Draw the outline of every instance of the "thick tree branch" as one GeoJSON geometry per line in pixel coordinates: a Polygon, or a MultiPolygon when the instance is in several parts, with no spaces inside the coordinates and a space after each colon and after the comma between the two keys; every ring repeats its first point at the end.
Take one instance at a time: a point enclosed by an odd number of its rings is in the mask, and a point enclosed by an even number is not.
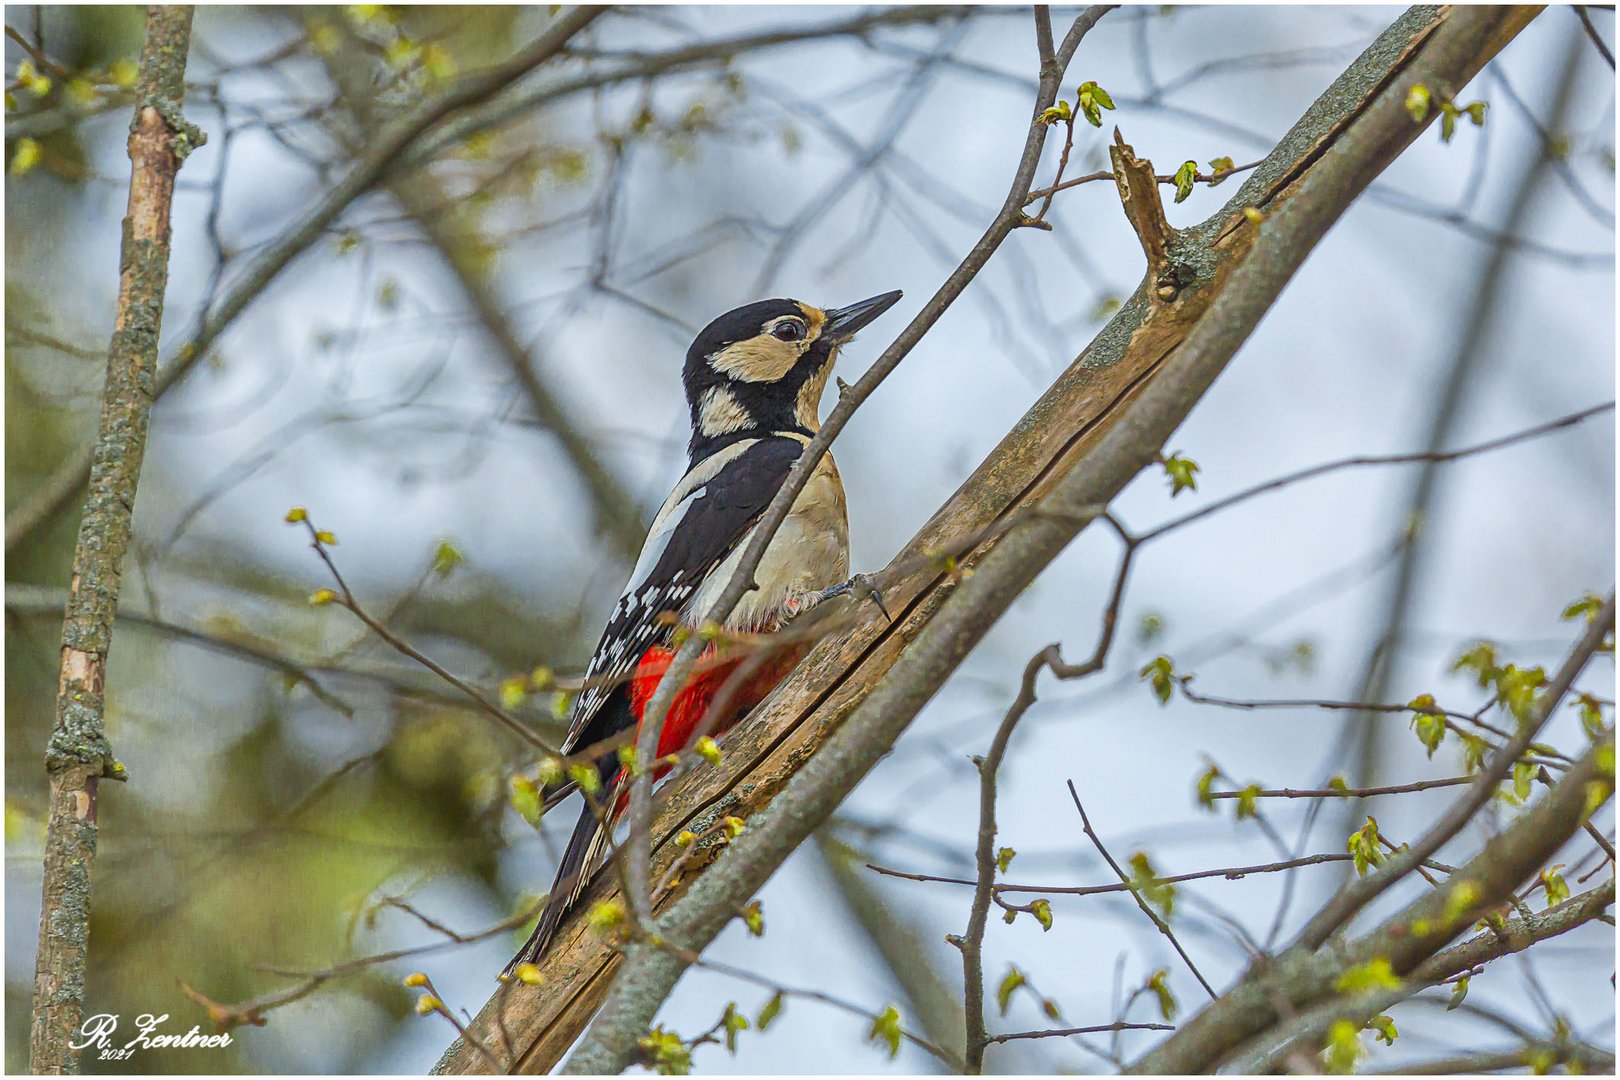
{"type": "Polygon", "coordinates": [[[63,630],[56,721],[44,758],[50,781],[41,919],[36,959],[29,1064],[34,1073],[77,1073],[79,1053],[70,1046],[83,1016],[92,883],[91,872],[98,842],[97,803],[101,778],[125,779],[105,733],[104,696],[106,669],[148,430],[170,255],[170,214],[177,172],[186,155],[202,138],[180,115],[193,12],[190,6],[155,6],[148,9],[138,85],[138,101],[127,146],[132,168],[122,250],[116,322],[109,350],[99,429],[92,453],[88,492],[76,544],[63,630]]]}
{"type": "MultiPolygon", "coordinates": [[[[1533,16],[1527,9],[1418,8],[1401,17],[1322,95],[1220,213],[1179,235],[1174,256],[1183,286],[1172,302],[1158,302],[1150,283],[1135,295],[895,562],[925,567],[881,578],[894,623],[871,620],[817,647],[762,707],[729,734],[725,762],[673,784],[651,828],[656,867],[675,857],[674,835],[731,813],[750,819],[748,830],[726,849],[724,873],[689,868],[682,887],[663,902],[662,935],[689,951],[699,950],[887,749],[938,685],[1031,579],[1160,449],[1326,229],[1380,171],[1423,130],[1400,105],[1408,83],[1420,79],[1460,86],[1533,16]],[[965,578],[950,564],[925,559],[1039,501],[1039,509],[959,560],[975,570],[965,578]],[[1259,209],[1266,218],[1256,229],[1244,209],[1259,209]]],[[[582,910],[614,894],[613,883],[601,875],[541,962],[545,987],[512,993],[503,1017],[520,1051],[519,1070],[545,1070],[562,1055],[601,1001],[622,955],[586,931],[582,910]]],[[[684,966],[669,954],[643,955],[620,1003],[619,1037],[637,1036],[684,966]]],[[[456,1045],[439,1062],[443,1072],[481,1069],[472,1050],[456,1045]]],[[[498,1022],[493,1000],[471,1028],[477,1032],[498,1022]]],[[[610,1054],[591,1061],[599,1069],[624,1059],[610,1054]]]]}

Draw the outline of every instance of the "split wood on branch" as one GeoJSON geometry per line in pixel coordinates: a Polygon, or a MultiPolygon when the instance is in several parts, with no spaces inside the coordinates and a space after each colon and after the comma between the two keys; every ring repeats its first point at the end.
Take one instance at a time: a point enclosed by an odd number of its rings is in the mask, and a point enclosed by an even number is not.
{"type": "MultiPolygon", "coordinates": [[[[674,944],[698,951],[881,756],[984,630],[1079,530],[1087,517],[1075,509],[1105,504],[1152,460],[1327,229],[1382,169],[1425,129],[1398,106],[1413,80],[1463,86],[1534,14],[1523,8],[1416,8],[1401,17],[1333,83],[1215,216],[1178,234],[1174,251],[1184,283],[1173,303],[1160,302],[1148,281],[902,553],[900,561],[936,550],[1040,499],[1051,512],[1031,516],[959,561],[975,571],[968,577],[939,566],[880,581],[895,622],[872,620],[817,646],[767,701],[731,733],[721,766],[696,772],[674,787],[651,825],[656,868],[676,856],[675,835],[729,814],[748,818],[750,828],[726,848],[725,866],[712,871],[694,865],[660,906],[660,932],[674,944]],[[1258,229],[1244,210],[1263,213],[1258,229]]],[[[512,1032],[518,1071],[545,1071],[560,1059],[605,997],[625,955],[586,929],[585,910],[615,894],[609,874],[595,880],[539,965],[546,985],[487,1003],[470,1030],[489,1031],[503,1020],[512,1032]]],[[[683,967],[674,957],[642,953],[635,986],[620,1003],[620,1034],[639,1036],[683,967]]],[[[475,1051],[457,1044],[439,1061],[439,1072],[477,1071],[483,1067],[475,1051]]],[[[603,1069],[623,1061],[617,1039],[612,1053],[591,1063],[603,1069]]]]}
{"type": "Polygon", "coordinates": [[[148,9],[137,84],[138,102],[128,140],[131,174],[123,237],[115,328],[109,347],[100,421],[89,470],[89,486],[75,548],[63,630],[55,725],[45,755],[49,786],[42,906],[34,981],[29,1064],[34,1073],[77,1073],[79,1053],[72,1045],[83,1015],[94,856],[98,840],[97,805],[100,779],[125,779],[105,732],[105,680],[124,558],[131,541],[133,511],[147,439],[170,254],[170,216],[176,176],[184,158],[204,137],[180,115],[193,12],[190,6],[154,6],[148,9]]]}

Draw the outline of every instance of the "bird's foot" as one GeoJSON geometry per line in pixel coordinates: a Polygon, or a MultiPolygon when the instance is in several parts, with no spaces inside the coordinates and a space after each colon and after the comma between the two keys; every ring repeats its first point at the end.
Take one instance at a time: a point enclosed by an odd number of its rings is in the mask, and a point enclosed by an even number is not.
{"type": "Polygon", "coordinates": [[[845,581],[822,591],[817,598],[817,603],[842,595],[850,595],[858,600],[869,599],[876,605],[887,621],[892,622],[892,617],[885,606],[881,592],[868,574],[855,574],[845,581]]]}

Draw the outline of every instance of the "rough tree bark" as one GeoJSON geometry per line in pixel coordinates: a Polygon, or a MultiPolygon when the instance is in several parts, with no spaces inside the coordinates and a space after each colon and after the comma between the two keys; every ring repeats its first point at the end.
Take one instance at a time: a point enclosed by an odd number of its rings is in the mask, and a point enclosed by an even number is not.
{"type": "Polygon", "coordinates": [[[170,252],[170,213],[177,171],[189,152],[204,139],[180,114],[193,11],[190,6],[153,6],[148,10],[128,152],[133,165],[121,252],[119,297],[88,491],[76,545],[63,631],[56,723],[44,759],[50,782],[42,907],[34,986],[30,1054],[33,1073],[77,1073],[79,1054],[69,1046],[83,1016],[93,860],[96,851],[98,782],[103,778],[123,779],[123,768],[113,757],[104,726],[104,684],[124,556],[130,540],[136,492],[147,439],[170,252]]]}
{"type": "MultiPolygon", "coordinates": [[[[1017,594],[1153,456],[1207,388],[1320,237],[1376,175],[1425,129],[1399,107],[1411,83],[1423,81],[1449,97],[1535,15],[1535,9],[1414,8],[1398,20],[1318,99],[1223,209],[1203,224],[1177,232],[1154,219],[1149,255],[1164,238],[1165,265],[1153,265],[1135,295],[881,576],[894,623],[873,620],[817,647],[773,697],[728,736],[726,760],[674,783],[652,827],[656,878],[677,852],[673,839],[683,829],[702,834],[724,814],[748,818],[749,827],[712,871],[689,864],[683,885],[660,903],[659,931],[669,945],[700,952],[736,910],[860,779],[1017,594]],[[961,561],[976,571],[963,580],[926,555],[986,535],[961,561]],[[1019,514],[1037,501],[1045,512],[1019,514]]],[[[585,928],[584,911],[617,892],[614,875],[600,875],[541,963],[542,987],[518,987],[492,998],[468,1030],[524,1072],[546,1071],[560,1058],[613,986],[624,956],[585,928]]],[[[572,1068],[622,1069],[636,1050],[625,1034],[645,1027],[686,964],[669,951],[641,950],[615,995],[613,1027],[588,1039],[572,1068]]],[[[442,1072],[484,1071],[489,1063],[459,1040],[438,1064],[442,1072]]]]}

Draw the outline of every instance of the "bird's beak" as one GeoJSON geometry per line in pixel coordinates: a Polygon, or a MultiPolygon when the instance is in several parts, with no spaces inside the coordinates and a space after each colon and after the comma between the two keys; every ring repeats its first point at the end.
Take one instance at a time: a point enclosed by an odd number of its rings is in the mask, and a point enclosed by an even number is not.
{"type": "Polygon", "coordinates": [[[896,290],[844,307],[826,311],[822,336],[837,341],[847,340],[882,314],[900,300],[903,294],[896,290]]]}

